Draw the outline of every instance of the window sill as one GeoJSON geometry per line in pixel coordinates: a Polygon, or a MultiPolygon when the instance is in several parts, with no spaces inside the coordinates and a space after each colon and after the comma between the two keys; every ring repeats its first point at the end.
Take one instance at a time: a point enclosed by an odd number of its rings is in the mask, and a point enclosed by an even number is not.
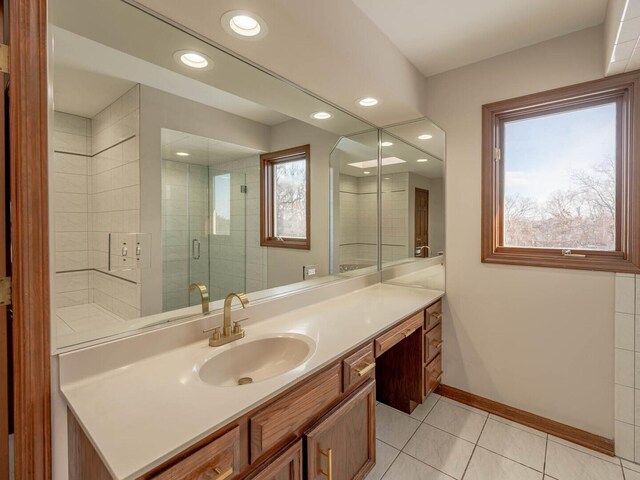
{"type": "Polygon", "coordinates": [[[293,249],[306,250],[310,250],[310,243],[308,240],[304,240],[284,239],[280,240],[273,238],[267,239],[261,239],[260,245],[264,247],[286,248],[293,249]]]}
{"type": "Polygon", "coordinates": [[[497,250],[489,253],[482,253],[482,263],[527,266],[551,268],[614,272],[640,274],[640,267],[618,253],[604,254],[600,253],[591,255],[587,254],[586,258],[564,256],[559,252],[550,251],[540,252],[533,252],[526,250],[510,249],[501,247],[497,250]]]}

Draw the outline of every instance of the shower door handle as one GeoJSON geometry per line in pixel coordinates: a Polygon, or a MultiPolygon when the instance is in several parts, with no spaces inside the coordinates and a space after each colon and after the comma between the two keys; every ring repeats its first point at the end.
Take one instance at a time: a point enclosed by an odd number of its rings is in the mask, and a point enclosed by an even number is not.
{"type": "Polygon", "coordinates": [[[201,242],[197,239],[193,239],[192,244],[192,257],[195,261],[196,260],[200,259],[201,253],[201,242]]]}

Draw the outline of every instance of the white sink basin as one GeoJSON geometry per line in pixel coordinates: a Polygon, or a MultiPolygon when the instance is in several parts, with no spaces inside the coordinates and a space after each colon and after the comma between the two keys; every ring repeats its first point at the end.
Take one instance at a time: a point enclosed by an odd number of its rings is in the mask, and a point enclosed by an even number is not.
{"type": "Polygon", "coordinates": [[[282,335],[258,339],[233,346],[229,349],[209,359],[201,365],[198,372],[201,380],[213,386],[226,387],[236,386],[263,381],[285,373],[294,369],[306,361],[315,352],[315,342],[307,336],[296,334],[282,335]]]}

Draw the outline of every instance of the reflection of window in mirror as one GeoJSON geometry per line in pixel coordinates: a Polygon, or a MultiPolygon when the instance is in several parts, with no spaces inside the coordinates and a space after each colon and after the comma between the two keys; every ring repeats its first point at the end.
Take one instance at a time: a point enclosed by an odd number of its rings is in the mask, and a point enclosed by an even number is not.
{"type": "Polygon", "coordinates": [[[261,245],[286,248],[310,249],[310,170],[309,166],[310,158],[310,144],[298,147],[261,155],[261,245]]]}
{"type": "Polygon", "coordinates": [[[213,176],[213,190],[212,227],[212,231],[213,235],[230,235],[231,231],[231,175],[228,173],[213,176]]]}

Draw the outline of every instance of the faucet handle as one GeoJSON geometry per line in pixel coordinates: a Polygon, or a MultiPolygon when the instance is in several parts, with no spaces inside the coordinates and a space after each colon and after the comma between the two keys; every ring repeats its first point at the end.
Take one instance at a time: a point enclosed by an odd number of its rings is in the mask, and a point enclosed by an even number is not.
{"type": "Polygon", "coordinates": [[[204,330],[203,329],[203,333],[213,332],[212,334],[212,338],[218,340],[221,338],[221,327],[219,326],[217,326],[212,328],[204,330]]]}
{"type": "Polygon", "coordinates": [[[241,320],[240,320],[232,322],[234,323],[233,330],[233,334],[240,334],[242,331],[242,329],[239,324],[241,320]]]}

